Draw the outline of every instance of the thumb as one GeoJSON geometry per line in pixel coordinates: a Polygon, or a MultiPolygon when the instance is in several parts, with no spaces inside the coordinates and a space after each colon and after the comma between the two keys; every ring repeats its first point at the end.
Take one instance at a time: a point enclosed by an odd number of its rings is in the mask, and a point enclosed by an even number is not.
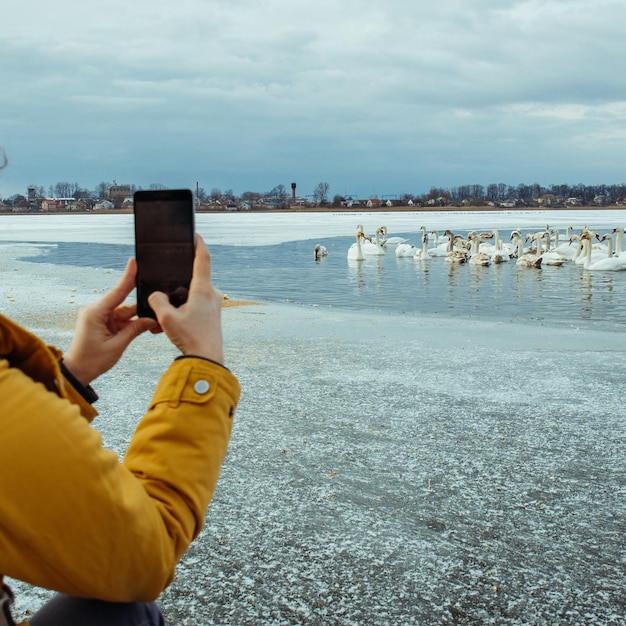
{"type": "Polygon", "coordinates": [[[159,291],[155,291],[149,295],[148,299],[148,303],[159,319],[160,313],[164,312],[167,308],[171,307],[168,296],[164,293],[159,291]]]}
{"type": "Polygon", "coordinates": [[[148,330],[153,330],[158,327],[158,322],[151,318],[139,318],[135,320],[134,319],[131,325],[134,336],[137,336],[148,330]]]}
{"type": "Polygon", "coordinates": [[[116,343],[124,349],[137,337],[148,330],[152,330],[158,327],[158,323],[154,320],[150,318],[138,318],[127,324],[113,339],[116,343]]]}

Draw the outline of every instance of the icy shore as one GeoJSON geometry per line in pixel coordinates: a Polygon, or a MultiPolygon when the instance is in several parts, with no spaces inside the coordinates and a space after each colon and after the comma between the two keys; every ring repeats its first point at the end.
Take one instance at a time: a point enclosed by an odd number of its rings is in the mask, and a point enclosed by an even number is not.
{"type": "MultiPolygon", "coordinates": [[[[258,305],[224,310],[227,364],[239,376],[243,391],[230,448],[204,530],[179,566],[177,578],[160,600],[170,624],[355,624],[623,624],[625,614],[626,422],[622,390],[626,371],[624,334],[504,323],[491,324],[274,305],[258,305]]],[[[14,247],[0,250],[0,310],[63,349],[68,345],[77,309],[116,283],[116,272],[17,262],[14,247]]],[[[100,416],[93,425],[103,433],[105,444],[122,454],[161,374],[175,354],[164,338],[147,335],[138,339],[115,369],[97,381],[100,416]]],[[[49,593],[10,580],[17,595],[17,615],[41,605],[49,593]]]]}

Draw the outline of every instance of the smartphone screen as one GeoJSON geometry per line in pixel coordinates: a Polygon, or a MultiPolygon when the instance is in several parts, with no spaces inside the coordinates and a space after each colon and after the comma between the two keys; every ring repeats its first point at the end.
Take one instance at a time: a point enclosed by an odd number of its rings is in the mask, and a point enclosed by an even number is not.
{"type": "Polygon", "coordinates": [[[137,295],[138,317],[156,317],[149,305],[146,298],[154,291],[161,291],[168,295],[172,305],[178,307],[186,301],[192,275],[195,244],[193,196],[191,190],[158,190],[154,191],[139,191],[134,194],[135,240],[135,252],[137,263],[137,295]]]}

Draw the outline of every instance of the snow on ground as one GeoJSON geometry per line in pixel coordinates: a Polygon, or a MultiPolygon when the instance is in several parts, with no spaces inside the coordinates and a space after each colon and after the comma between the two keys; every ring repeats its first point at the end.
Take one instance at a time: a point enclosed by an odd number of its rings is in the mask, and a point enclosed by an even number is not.
{"type": "MultiPolygon", "coordinates": [[[[428,624],[623,624],[625,614],[626,423],[622,390],[626,372],[624,337],[619,333],[339,311],[281,305],[259,305],[223,310],[228,366],[239,376],[243,390],[231,444],[203,532],[181,562],[176,579],[160,601],[171,624],[373,625],[428,624]]],[[[8,247],[0,255],[0,310],[63,348],[68,345],[76,310],[116,283],[116,272],[21,263],[8,247]]],[[[147,335],[138,339],[115,369],[96,382],[101,415],[93,424],[103,432],[105,444],[123,453],[160,374],[174,355],[163,337],[147,335]]],[[[38,607],[49,594],[12,580],[19,613],[38,607]]]]}

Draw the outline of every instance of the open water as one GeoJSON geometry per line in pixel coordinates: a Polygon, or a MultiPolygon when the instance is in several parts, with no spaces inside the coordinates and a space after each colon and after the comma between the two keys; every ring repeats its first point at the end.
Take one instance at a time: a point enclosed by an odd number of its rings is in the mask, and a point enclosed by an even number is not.
{"type": "MultiPolygon", "coordinates": [[[[410,258],[396,259],[392,246],[382,257],[368,257],[363,263],[349,263],[346,258],[357,222],[364,222],[365,232],[371,234],[383,222],[391,223],[389,236],[400,236],[419,246],[421,234],[415,224],[424,223],[431,229],[453,228],[455,233],[464,235],[470,230],[498,227],[504,242],[521,222],[523,233],[545,229],[547,219],[555,220],[554,214],[528,213],[443,214],[439,213],[413,215],[375,214],[344,215],[310,214],[198,215],[198,230],[205,238],[212,252],[214,282],[230,298],[399,313],[484,319],[540,322],[544,324],[574,326],[585,324],[621,331],[626,323],[626,272],[592,272],[570,262],[560,267],[546,266],[538,270],[518,268],[513,261],[486,267],[450,264],[442,257],[419,263],[410,258]],[[317,242],[328,248],[328,256],[316,262],[312,252],[317,242]]],[[[132,240],[132,215],[78,216],[8,216],[0,219],[0,240],[45,242],[41,255],[30,259],[34,262],[122,269],[134,250],[132,240]]],[[[575,232],[587,224],[601,234],[621,225],[625,217],[623,211],[558,214],[560,225],[571,224],[575,232]]]]}

